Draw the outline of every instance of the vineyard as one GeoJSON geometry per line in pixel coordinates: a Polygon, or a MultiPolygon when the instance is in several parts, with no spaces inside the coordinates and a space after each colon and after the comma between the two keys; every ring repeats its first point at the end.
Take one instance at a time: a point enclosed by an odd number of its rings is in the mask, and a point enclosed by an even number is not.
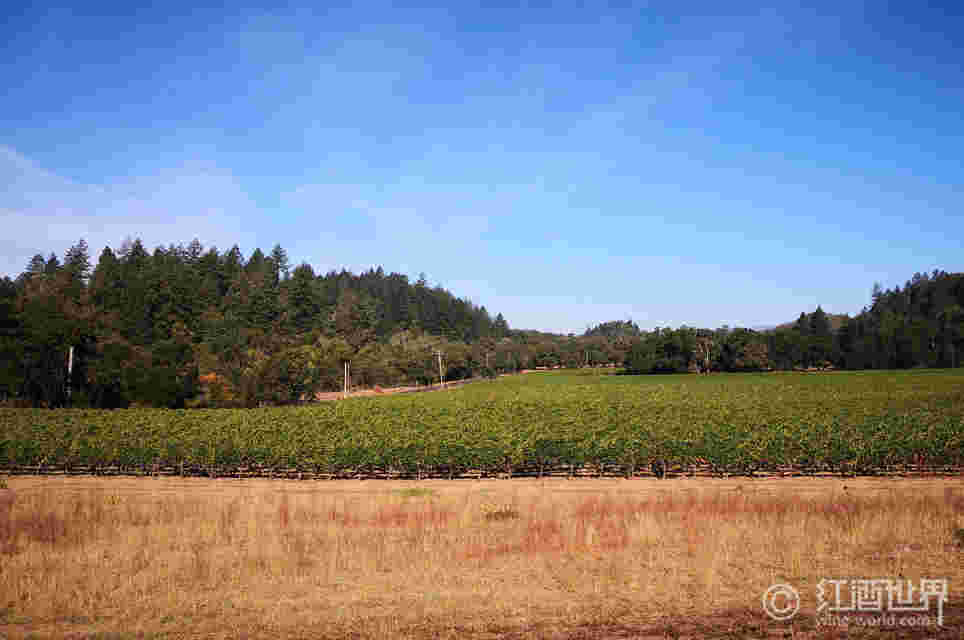
{"type": "Polygon", "coordinates": [[[938,371],[686,376],[619,376],[580,372],[549,373],[500,379],[437,393],[350,399],[307,406],[254,409],[170,410],[149,409],[89,410],[0,409],[0,470],[13,473],[140,473],[224,476],[369,477],[451,477],[495,475],[635,475],[666,472],[710,474],[956,472],[964,463],[964,371],[938,371]]]}

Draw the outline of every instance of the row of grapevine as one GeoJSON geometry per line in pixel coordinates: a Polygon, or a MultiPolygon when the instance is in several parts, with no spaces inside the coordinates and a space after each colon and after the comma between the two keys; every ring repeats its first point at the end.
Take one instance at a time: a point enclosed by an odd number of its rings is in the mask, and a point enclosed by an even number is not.
{"type": "Polygon", "coordinates": [[[912,373],[884,375],[838,374],[823,381],[789,376],[661,377],[657,378],[550,376],[528,380],[502,380],[447,392],[383,398],[359,398],[301,407],[225,410],[134,409],[110,411],[82,410],[0,409],[0,469],[34,465],[142,468],[155,465],[193,469],[290,468],[329,474],[393,471],[422,475],[457,475],[472,469],[509,473],[557,468],[618,468],[629,474],[658,461],[671,465],[707,465],[718,473],[748,473],[786,468],[808,470],[872,472],[913,465],[960,467],[964,460],[964,375],[949,373],[928,376],[912,373]]]}

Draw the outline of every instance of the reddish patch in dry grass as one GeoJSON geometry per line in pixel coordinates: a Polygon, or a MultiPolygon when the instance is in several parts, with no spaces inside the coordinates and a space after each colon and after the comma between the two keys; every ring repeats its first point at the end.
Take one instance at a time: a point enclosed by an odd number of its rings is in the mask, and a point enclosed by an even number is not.
{"type": "Polygon", "coordinates": [[[383,506],[379,507],[376,513],[369,519],[367,524],[372,527],[395,528],[405,527],[418,530],[443,527],[447,525],[453,516],[453,512],[449,509],[440,508],[435,503],[420,504],[414,507],[398,505],[383,506]]]}

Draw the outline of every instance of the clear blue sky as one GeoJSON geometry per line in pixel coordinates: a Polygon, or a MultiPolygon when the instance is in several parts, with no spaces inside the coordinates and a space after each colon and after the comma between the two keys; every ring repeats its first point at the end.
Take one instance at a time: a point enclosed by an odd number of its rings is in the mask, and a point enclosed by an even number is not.
{"type": "Polygon", "coordinates": [[[964,224],[964,21],[957,3],[828,2],[815,6],[676,1],[588,8],[554,5],[411,9],[392,4],[254,10],[202,9],[169,1],[138,9],[127,3],[84,3],[57,9],[5,3],[0,28],[0,273],[16,276],[35,252],[59,253],[84,236],[96,257],[104,245],[140,235],[149,247],[198,239],[223,250],[237,243],[245,254],[281,243],[295,262],[307,261],[319,271],[376,266],[428,279],[505,315],[512,327],[577,332],[600,321],[631,318],[642,326],[755,326],[787,321],[820,303],[827,312],[855,313],[867,302],[875,280],[890,288],[925,270],[962,271],[964,224]]]}

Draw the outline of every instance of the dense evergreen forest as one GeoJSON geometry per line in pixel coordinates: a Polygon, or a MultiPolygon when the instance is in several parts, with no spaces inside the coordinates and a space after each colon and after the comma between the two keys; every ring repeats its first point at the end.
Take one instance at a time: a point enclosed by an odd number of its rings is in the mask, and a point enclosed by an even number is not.
{"type": "Polygon", "coordinates": [[[479,371],[484,349],[510,332],[504,319],[421,279],[411,284],[406,276],[374,269],[358,275],[344,271],[318,275],[305,263],[291,269],[286,252],[278,245],[267,255],[257,248],[246,260],[237,247],[222,253],[197,242],[147,251],[139,240],[124,243],[116,253],[106,247],[94,267],[83,240],[69,249],[61,262],[56,255],[34,257],[16,280],[0,281],[0,394],[9,402],[44,406],[85,405],[108,407],[136,405],[183,406],[241,406],[298,401],[316,391],[340,389],[342,361],[353,361],[353,383],[364,385],[426,382],[439,374],[433,354],[442,350],[450,379],[479,371]],[[73,350],[72,374],[68,382],[66,365],[70,346],[73,350]]]}
{"type": "Polygon", "coordinates": [[[139,240],[125,241],[116,252],[105,247],[94,266],[83,239],[63,255],[35,256],[19,277],[0,279],[0,403],[18,406],[168,407],[247,406],[301,402],[319,392],[341,389],[343,361],[351,360],[353,386],[423,384],[438,380],[438,353],[447,380],[543,367],[624,366],[631,373],[787,369],[803,367],[890,368],[960,366],[964,340],[964,275],[940,273],[917,275],[903,288],[873,291],[872,305],[853,318],[836,318],[837,329],[820,307],[789,325],[765,332],[742,329],[658,329],[644,332],[632,321],[605,322],[578,336],[511,329],[503,316],[419,279],[375,268],[357,275],[347,271],[316,274],[308,263],[292,268],[284,249],[277,245],[267,254],[257,249],[246,259],[236,246],[222,253],[197,242],[147,251],[139,240]]]}
{"type": "Polygon", "coordinates": [[[683,327],[643,333],[634,341],[625,361],[627,371],[637,373],[697,371],[745,371],[800,368],[893,369],[921,367],[961,367],[964,350],[964,274],[950,274],[935,270],[932,274],[918,273],[902,287],[886,290],[877,285],[873,288],[871,304],[854,317],[828,315],[819,307],[812,313],[801,313],[796,322],[767,331],[722,328],[714,330],[683,327]]]}

